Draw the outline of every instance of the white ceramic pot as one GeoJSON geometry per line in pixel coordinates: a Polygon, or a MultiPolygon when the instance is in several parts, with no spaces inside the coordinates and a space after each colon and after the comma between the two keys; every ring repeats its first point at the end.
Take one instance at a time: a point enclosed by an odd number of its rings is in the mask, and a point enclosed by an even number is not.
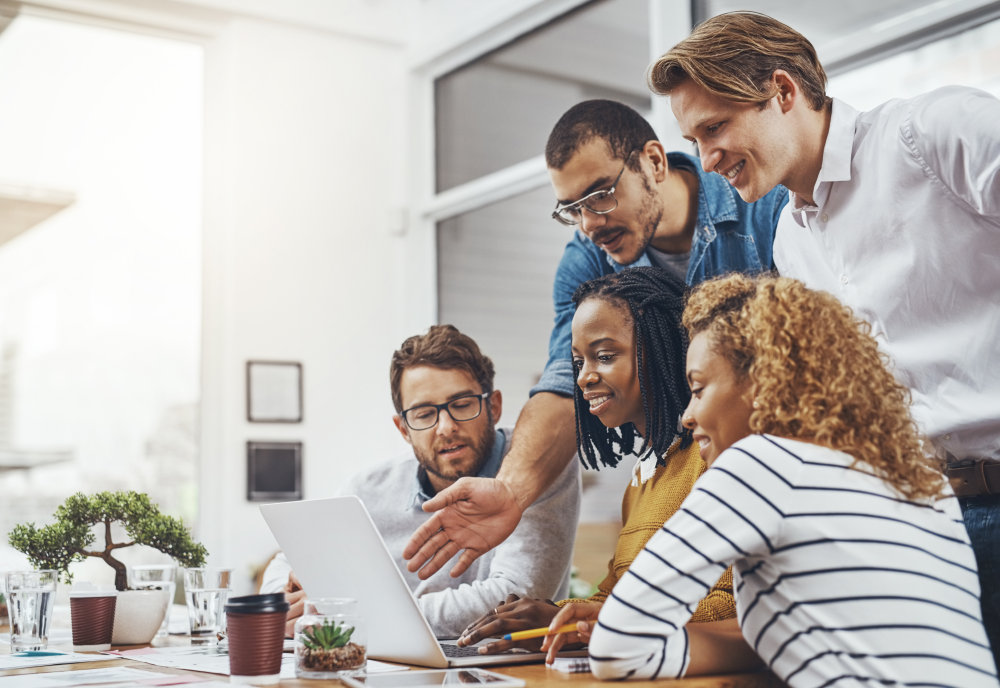
{"type": "Polygon", "coordinates": [[[118,593],[112,639],[112,645],[137,645],[148,644],[155,636],[161,625],[170,601],[168,590],[130,590],[118,593]]]}

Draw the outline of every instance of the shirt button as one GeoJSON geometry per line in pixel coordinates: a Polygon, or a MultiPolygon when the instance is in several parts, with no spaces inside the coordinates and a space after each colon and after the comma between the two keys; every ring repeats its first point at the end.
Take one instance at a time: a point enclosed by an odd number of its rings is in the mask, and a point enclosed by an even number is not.
{"type": "Polygon", "coordinates": [[[828,215],[825,213],[820,216],[820,218],[821,222],[826,223],[828,220],[828,215]]]}
{"type": "Polygon", "coordinates": [[[842,275],[841,280],[842,284],[848,284],[848,276],[846,275],[842,275]]]}
{"type": "Polygon", "coordinates": [[[951,439],[951,435],[949,434],[947,434],[943,436],[943,439],[946,440],[946,441],[951,439]]]}

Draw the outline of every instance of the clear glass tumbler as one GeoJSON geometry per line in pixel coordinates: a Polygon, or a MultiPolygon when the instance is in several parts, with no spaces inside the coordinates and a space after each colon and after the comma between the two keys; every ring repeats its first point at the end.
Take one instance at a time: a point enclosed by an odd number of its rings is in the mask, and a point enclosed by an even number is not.
{"type": "Polygon", "coordinates": [[[36,570],[32,571],[8,572],[6,576],[7,603],[11,629],[11,652],[40,651],[47,648],[48,630],[54,604],[58,577],[58,570],[36,570]]]}
{"type": "Polygon", "coordinates": [[[169,632],[169,621],[171,609],[175,597],[176,585],[176,574],[177,568],[175,564],[148,565],[142,565],[132,566],[130,588],[138,590],[165,590],[169,600],[164,618],[157,635],[159,637],[167,636],[169,632]]]}
{"type": "Polygon", "coordinates": [[[232,568],[186,568],[184,572],[184,588],[189,617],[192,644],[214,644],[218,642],[218,633],[225,629],[224,607],[231,589],[232,568]]]}
{"type": "Polygon", "coordinates": [[[366,672],[367,658],[367,643],[365,622],[357,615],[357,600],[348,598],[307,599],[304,604],[304,614],[296,622],[294,628],[296,667],[296,678],[335,679],[343,675],[352,676],[362,675],[366,672]]]}

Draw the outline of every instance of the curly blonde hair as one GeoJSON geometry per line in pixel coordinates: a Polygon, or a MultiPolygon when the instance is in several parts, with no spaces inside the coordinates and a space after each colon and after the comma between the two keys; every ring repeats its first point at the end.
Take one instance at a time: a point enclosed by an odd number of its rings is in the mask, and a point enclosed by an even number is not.
{"type": "Polygon", "coordinates": [[[868,324],[854,317],[853,312],[827,293],[810,290],[794,279],[766,276],[753,278],[736,274],[703,283],[690,296],[682,320],[691,338],[708,331],[714,351],[729,361],[739,378],[749,378],[757,405],[749,418],[751,432],[811,441],[849,454],[909,499],[922,500],[941,498],[945,485],[941,463],[924,452],[925,445],[909,413],[910,394],[887,369],[888,358],[879,351],[868,324]]]}

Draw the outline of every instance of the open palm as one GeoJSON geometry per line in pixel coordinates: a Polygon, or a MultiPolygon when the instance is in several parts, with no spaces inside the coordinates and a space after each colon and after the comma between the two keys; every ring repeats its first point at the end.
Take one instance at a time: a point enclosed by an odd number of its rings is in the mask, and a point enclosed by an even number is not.
{"type": "Polygon", "coordinates": [[[487,478],[461,478],[454,485],[439,493],[423,505],[424,510],[437,512],[414,533],[403,552],[403,557],[409,561],[407,567],[410,572],[419,571],[418,576],[425,580],[442,568],[456,553],[463,552],[449,574],[454,578],[462,575],[477,558],[503,542],[513,533],[521,518],[521,512],[514,494],[504,481],[487,478]]]}

